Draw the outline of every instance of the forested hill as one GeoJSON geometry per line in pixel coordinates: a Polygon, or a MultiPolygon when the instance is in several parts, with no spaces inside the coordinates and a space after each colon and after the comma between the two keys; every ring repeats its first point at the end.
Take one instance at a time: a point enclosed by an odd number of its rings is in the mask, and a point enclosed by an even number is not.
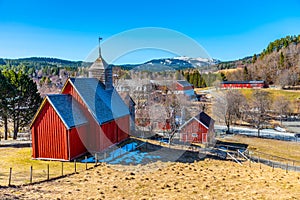
{"type": "Polygon", "coordinates": [[[282,86],[292,86],[300,84],[300,35],[296,36],[287,36],[269,43],[269,45],[260,53],[247,58],[247,59],[235,61],[230,62],[227,67],[224,62],[219,64],[219,70],[223,65],[223,69],[230,68],[238,68],[237,70],[225,72],[227,80],[265,80],[269,84],[274,84],[282,86]]]}
{"type": "Polygon", "coordinates": [[[37,69],[40,69],[47,66],[48,67],[66,67],[75,68],[85,66],[90,66],[91,63],[87,63],[82,61],[72,61],[55,58],[37,57],[33,57],[29,58],[25,58],[11,59],[0,58],[0,65],[4,65],[14,67],[22,65],[29,68],[33,67],[37,69]]]}

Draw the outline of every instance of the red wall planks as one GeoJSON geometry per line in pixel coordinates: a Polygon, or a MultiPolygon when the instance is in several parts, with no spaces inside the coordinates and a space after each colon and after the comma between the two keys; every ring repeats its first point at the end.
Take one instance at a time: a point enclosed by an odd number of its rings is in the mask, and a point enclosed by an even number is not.
{"type": "Polygon", "coordinates": [[[196,142],[200,143],[207,142],[207,139],[208,129],[200,123],[195,119],[193,119],[181,129],[180,134],[180,140],[184,142],[196,142]],[[196,138],[195,135],[195,134],[197,134],[196,138]]]}
{"type": "Polygon", "coordinates": [[[33,158],[52,158],[57,159],[68,160],[67,139],[66,135],[67,131],[63,123],[56,113],[54,109],[50,106],[49,102],[46,102],[43,108],[37,118],[37,119],[33,125],[31,130],[33,135],[32,140],[34,148],[33,149],[33,158]]]}
{"type": "Polygon", "coordinates": [[[85,125],[75,128],[74,128],[68,131],[69,141],[69,157],[70,155],[69,159],[71,160],[81,155],[87,151],[85,147],[85,143],[87,134],[87,126],[85,125]]]}

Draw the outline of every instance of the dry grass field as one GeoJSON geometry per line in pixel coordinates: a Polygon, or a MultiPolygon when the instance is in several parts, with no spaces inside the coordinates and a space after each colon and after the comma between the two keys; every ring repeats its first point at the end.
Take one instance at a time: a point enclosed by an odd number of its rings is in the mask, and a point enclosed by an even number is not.
{"type": "Polygon", "coordinates": [[[260,169],[258,164],[250,164],[246,163],[242,166],[229,161],[207,160],[201,161],[190,164],[167,162],[157,162],[145,165],[131,166],[109,165],[102,164],[91,170],[82,172],[65,178],[43,183],[15,188],[4,188],[0,189],[0,198],[3,199],[299,199],[300,195],[299,184],[300,186],[300,173],[292,172],[288,172],[278,169],[272,170],[271,168],[264,166],[260,169]]]}
{"type": "MultiPolygon", "coordinates": [[[[157,161],[142,165],[115,165],[101,164],[96,167],[89,170],[81,170],[79,173],[62,178],[32,185],[26,185],[14,187],[0,187],[0,199],[299,199],[300,195],[300,173],[278,169],[269,167],[255,163],[244,162],[242,166],[234,162],[208,159],[204,160],[191,163],[157,161]]],[[[11,166],[20,170],[28,168],[33,165],[35,169],[43,170],[48,163],[56,167],[56,174],[52,174],[52,178],[60,174],[60,162],[50,162],[30,160],[30,148],[0,148],[1,153],[4,160],[0,165],[0,169],[7,169],[11,166]]],[[[66,170],[73,171],[73,163],[65,163],[66,170]]],[[[80,169],[84,168],[81,163],[78,167],[80,169]]],[[[7,185],[7,179],[4,175],[5,181],[5,185],[7,185]]]]}

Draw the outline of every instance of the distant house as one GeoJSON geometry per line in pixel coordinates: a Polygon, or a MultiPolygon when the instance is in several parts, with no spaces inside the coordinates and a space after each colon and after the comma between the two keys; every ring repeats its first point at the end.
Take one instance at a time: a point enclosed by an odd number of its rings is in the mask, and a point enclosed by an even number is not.
{"type": "Polygon", "coordinates": [[[110,146],[127,138],[130,133],[130,129],[129,125],[130,117],[129,109],[120,96],[114,89],[112,84],[111,67],[107,66],[100,55],[90,69],[90,78],[71,78],[67,80],[62,90],[61,94],[51,95],[47,95],[44,100],[34,118],[31,124],[32,142],[32,153],[33,158],[38,159],[71,160],[87,152],[99,152],[110,146]]]}
{"type": "Polygon", "coordinates": [[[193,117],[187,121],[182,125],[179,128],[180,141],[185,142],[206,143],[212,143],[214,140],[214,121],[210,116],[203,112],[200,112],[199,114],[193,117]]]}
{"type": "Polygon", "coordinates": [[[179,96],[181,95],[185,97],[189,100],[192,100],[196,98],[196,96],[194,90],[194,86],[185,80],[151,80],[151,82],[153,86],[153,88],[157,88],[159,90],[163,90],[161,89],[165,87],[168,88],[170,94],[171,92],[179,96]]]}
{"type": "Polygon", "coordinates": [[[225,81],[220,83],[220,87],[224,89],[233,88],[267,88],[268,86],[265,81],[225,81]]]}
{"type": "Polygon", "coordinates": [[[196,97],[194,90],[194,86],[185,80],[178,80],[176,81],[176,85],[175,89],[176,88],[174,93],[177,94],[181,94],[188,98],[190,100],[195,99],[196,97]]]}

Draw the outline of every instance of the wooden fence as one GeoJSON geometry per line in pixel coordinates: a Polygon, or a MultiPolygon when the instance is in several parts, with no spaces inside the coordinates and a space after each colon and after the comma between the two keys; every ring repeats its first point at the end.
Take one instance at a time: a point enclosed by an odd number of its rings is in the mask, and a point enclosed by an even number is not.
{"type": "MultiPolygon", "coordinates": [[[[72,162],[60,162],[56,161],[51,163],[46,164],[32,165],[25,169],[24,167],[17,166],[8,168],[5,172],[2,168],[0,171],[0,186],[16,186],[32,184],[48,181],[61,178],[91,169],[99,165],[97,159],[94,163],[90,163],[86,162],[84,163],[80,163],[75,160],[72,162]]],[[[86,157],[85,161],[88,158],[86,157]]]]}

